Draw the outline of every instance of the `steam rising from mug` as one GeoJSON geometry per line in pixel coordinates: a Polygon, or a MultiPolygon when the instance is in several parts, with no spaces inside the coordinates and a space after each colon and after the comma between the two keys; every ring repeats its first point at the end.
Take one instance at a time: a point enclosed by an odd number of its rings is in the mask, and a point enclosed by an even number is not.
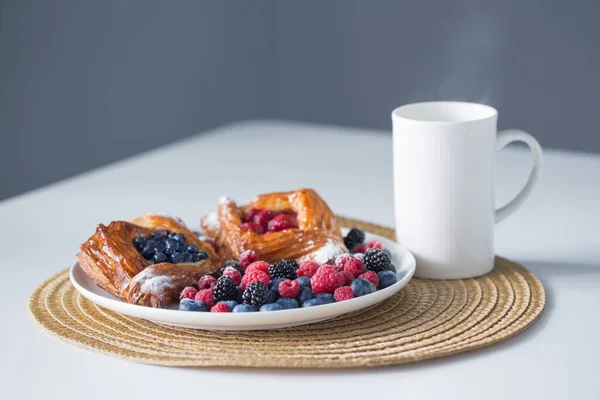
{"type": "Polygon", "coordinates": [[[453,34],[438,38],[445,42],[442,48],[439,64],[426,66],[416,81],[416,86],[411,90],[409,101],[436,100],[470,101],[493,106],[492,95],[494,87],[495,68],[499,65],[498,57],[502,45],[500,31],[494,20],[478,10],[470,9],[457,25],[453,34]]]}

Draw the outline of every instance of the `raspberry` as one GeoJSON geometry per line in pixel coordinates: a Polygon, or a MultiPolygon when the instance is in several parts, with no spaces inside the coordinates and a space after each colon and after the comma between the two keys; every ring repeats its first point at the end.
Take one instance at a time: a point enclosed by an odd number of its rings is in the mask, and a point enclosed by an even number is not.
{"type": "Polygon", "coordinates": [[[315,274],[311,279],[311,284],[312,288],[315,293],[333,293],[335,289],[343,285],[345,280],[342,274],[335,270],[336,267],[326,264],[319,268],[315,274]]]}
{"type": "Polygon", "coordinates": [[[319,268],[320,266],[319,264],[313,261],[306,261],[302,263],[301,263],[299,268],[297,271],[297,275],[300,276],[304,276],[310,278],[314,275],[319,268]]]}
{"type": "Polygon", "coordinates": [[[197,290],[193,287],[187,287],[185,288],[184,288],[180,295],[180,300],[185,299],[189,299],[194,300],[197,290]]]}
{"type": "Polygon", "coordinates": [[[253,283],[258,282],[262,282],[266,285],[268,285],[270,280],[269,275],[262,271],[258,270],[246,273],[242,278],[241,283],[242,290],[245,290],[247,286],[253,283]]]}
{"type": "Polygon", "coordinates": [[[234,283],[237,287],[241,282],[242,276],[240,272],[234,267],[226,267],[223,271],[222,275],[225,276],[231,277],[233,279],[234,283]]]}
{"type": "Polygon", "coordinates": [[[198,291],[194,299],[200,301],[204,302],[208,307],[212,307],[215,303],[215,301],[214,296],[212,290],[204,289],[199,291],[198,291]]]}
{"type": "Polygon", "coordinates": [[[336,289],[335,288],[334,294],[334,298],[336,302],[347,300],[354,298],[354,292],[352,288],[348,286],[343,286],[336,289]]]}
{"type": "Polygon", "coordinates": [[[270,220],[274,217],[274,213],[271,212],[266,210],[261,210],[253,216],[252,221],[254,223],[259,225],[264,229],[262,230],[267,230],[268,224],[270,220]]]}
{"type": "Polygon", "coordinates": [[[268,223],[267,230],[271,232],[275,232],[284,230],[289,229],[298,228],[297,224],[294,220],[292,215],[287,214],[280,214],[271,219],[268,223]]]}
{"type": "Polygon", "coordinates": [[[254,217],[260,212],[263,210],[257,209],[251,209],[248,213],[243,216],[243,222],[253,222],[254,217]]]}
{"type": "Polygon", "coordinates": [[[349,285],[354,279],[354,275],[353,274],[349,272],[344,270],[345,271],[341,271],[342,276],[343,274],[344,279],[344,283],[345,285],[349,285]]]}
{"type": "Polygon", "coordinates": [[[360,277],[367,280],[373,284],[376,288],[379,286],[379,278],[377,273],[373,271],[368,271],[364,273],[360,276],[360,277]]]}
{"type": "Polygon", "coordinates": [[[278,289],[281,297],[286,298],[295,298],[299,295],[300,286],[298,282],[294,280],[286,280],[288,281],[283,281],[279,283],[278,289]]]}
{"type": "Polygon", "coordinates": [[[258,261],[258,256],[256,252],[252,250],[247,250],[240,254],[240,258],[239,261],[240,265],[244,271],[246,270],[247,266],[256,261],[258,261]]]}
{"type": "Polygon", "coordinates": [[[212,307],[210,311],[211,312],[231,312],[230,308],[224,303],[218,303],[212,307]]]}
{"type": "Polygon", "coordinates": [[[254,271],[261,271],[266,273],[269,277],[270,279],[269,270],[270,264],[264,261],[256,261],[249,265],[246,269],[246,273],[248,273],[254,271]]]}
{"type": "Polygon", "coordinates": [[[351,250],[364,242],[365,236],[364,232],[356,228],[352,228],[349,232],[344,239],[344,243],[349,250],[351,250]]]}
{"type": "Polygon", "coordinates": [[[217,282],[217,280],[213,277],[209,275],[206,275],[199,279],[198,286],[199,290],[204,290],[206,289],[212,291],[214,288],[217,282]]]}
{"type": "Polygon", "coordinates": [[[230,261],[226,261],[224,265],[225,268],[223,270],[228,267],[232,267],[239,271],[241,273],[243,273],[243,271],[239,263],[240,262],[238,262],[234,260],[228,260],[230,261]]]}
{"type": "Polygon", "coordinates": [[[371,241],[372,242],[367,243],[366,247],[369,248],[383,249],[383,247],[379,241],[375,240],[371,241]]]}
{"type": "Polygon", "coordinates": [[[351,250],[352,253],[364,253],[367,248],[367,245],[363,243],[351,250]]]}
{"type": "Polygon", "coordinates": [[[366,268],[363,262],[360,260],[356,258],[352,257],[351,259],[347,261],[344,267],[344,271],[347,272],[351,273],[355,278],[358,277],[365,272],[366,272],[366,268]]]}
{"type": "Polygon", "coordinates": [[[345,264],[348,260],[353,258],[354,257],[350,254],[347,253],[341,254],[335,258],[335,266],[338,266],[344,268],[345,264]]]}
{"type": "Polygon", "coordinates": [[[246,231],[251,231],[258,234],[263,234],[264,232],[264,227],[259,224],[251,222],[246,222],[241,224],[241,228],[246,231]]]}

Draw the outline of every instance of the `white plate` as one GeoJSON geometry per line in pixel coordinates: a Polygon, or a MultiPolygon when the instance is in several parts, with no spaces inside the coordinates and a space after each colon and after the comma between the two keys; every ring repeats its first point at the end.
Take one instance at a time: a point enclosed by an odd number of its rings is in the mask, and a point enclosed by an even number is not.
{"type": "MultiPolygon", "coordinates": [[[[413,275],[415,270],[415,260],[412,254],[403,246],[380,236],[366,232],[366,241],[379,240],[383,246],[392,252],[392,260],[397,269],[398,280],[394,285],[367,295],[342,302],[304,308],[266,312],[236,313],[219,313],[182,311],[171,309],[159,309],[143,306],[128,304],[113,296],[96,285],[83,271],[77,262],[72,266],[70,272],[70,280],[75,287],[83,296],[100,306],[130,316],[145,319],[158,323],[195,329],[214,330],[253,330],[282,328],[308,324],[328,319],[365,308],[376,304],[393,295],[406,285],[413,275]]],[[[342,228],[343,234],[347,233],[348,229],[342,228]]]]}

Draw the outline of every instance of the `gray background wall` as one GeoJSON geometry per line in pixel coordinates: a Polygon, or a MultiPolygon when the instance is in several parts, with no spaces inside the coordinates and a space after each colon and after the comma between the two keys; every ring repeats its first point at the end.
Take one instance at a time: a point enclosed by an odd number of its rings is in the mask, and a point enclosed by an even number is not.
{"type": "Polygon", "coordinates": [[[0,199],[161,145],[234,120],[272,116],[275,103],[274,9],[268,1],[67,0],[0,0],[2,16],[0,33],[0,199]]]}
{"type": "Polygon", "coordinates": [[[283,1],[253,0],[189,1],[131,0],[0,0],[0,199],[231,121],[253,118],[283,118],[390,130],[389,111],[401,103],[436,99],[454,99],[485,102],[499,108],[501,128],[518,126],[536,135],[548,147],[600,152],[600,136],[594,119],[600,110],[600,23],[600,2],[593,0],[561,1],[525,0],[481,1],[472,0],[394,1],[326,0],[283,1]]]}

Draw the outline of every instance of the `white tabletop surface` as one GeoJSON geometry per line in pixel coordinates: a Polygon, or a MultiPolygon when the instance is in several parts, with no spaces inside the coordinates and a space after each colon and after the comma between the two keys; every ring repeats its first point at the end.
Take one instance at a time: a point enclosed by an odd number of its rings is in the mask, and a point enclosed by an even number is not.
{"type": "MultiPolygon", "coordinates": [[[[600,313],[600,156],[546,150],[545,174],[539,186],[521,210],[497,227],[497,253],[525,264],[544,282],[549,300],[543,316],[525,333],[489,348],[441,359],[394,367],[346,370],[280,370],[170,368],[135,364],[85,350],[53,338],[34,323],[27,310],[28,296],[41,281],[72,263],[79,245],[92,234],[97,223],[129,218],[145,212],[162,212],[178,215],[191,224],[216,207],[216,198],[224,193],[242,202],[258,193],[313,186],[337,213],[393,226],[391,135],[365,130],[294,123],[257,121],[233,124],[34,191],[0,203],[1,294],[0,365],[1,398],[124,399],[255,399],[362,398],[451,399],[599,399],[600,313]]],[[[505,149],[498,156],[497,199],[499,204],[511,198],[522,187],[531,164],[529,154],[520,149],[505,149]]]]}

